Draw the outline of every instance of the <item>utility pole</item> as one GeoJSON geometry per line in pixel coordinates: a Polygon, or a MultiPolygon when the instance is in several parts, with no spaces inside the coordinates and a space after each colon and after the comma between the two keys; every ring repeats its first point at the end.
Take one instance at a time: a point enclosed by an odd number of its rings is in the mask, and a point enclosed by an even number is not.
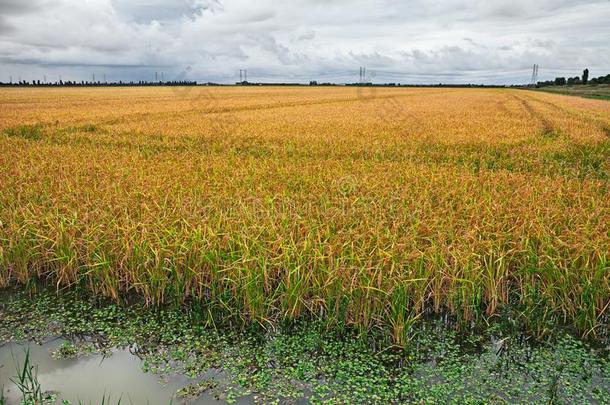
{"type": "Polygon", "coordinates": [[[106,76],[106,74],[103,74],[104,83],[107,83],[106,76]]]}
{"type": "Polygon", "coordinates": [[[11,74],[10,79],[10,84],[14,83],[13,82],[13,78],[11,74]]]}
{"type": "Polygon", "coordinates": [[[158,72],[155,72],[155,82],[158,82],[158,72]]]}
{"type": "Polygon", "coordinates": [[[46,75],[43,75],[43,81],[46,85],[47,78],[46,80],[46,75]]]}
{"type": "Polygon", "coordinates": [[[95,83],[95,73],[92,73],[92,83],[95,83]]]}
{"type": "Polygon", "coordinates": [[[164,72],[161,72],[161,81],[164,82],[164,72]]]}

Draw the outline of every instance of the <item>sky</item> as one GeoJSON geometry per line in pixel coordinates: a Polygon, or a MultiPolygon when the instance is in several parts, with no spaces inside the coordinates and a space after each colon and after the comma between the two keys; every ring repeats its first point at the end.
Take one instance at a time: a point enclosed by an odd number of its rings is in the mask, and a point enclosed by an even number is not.
{"type": "Polygon", "coordinates": [[[247,69],[249,82],[288,82],[355,82],[359,80],[359,67],[366,67],[367,81],[406,83],[468,83],[501,84],[526,83],[531,80],[533,63],[539,65],[539,80],[548,80],[558,76],[578,76],[586,66],[592,78],[610,73],[610,0],[407,0],[401,1],[319,0],[0,0],[0,81],[34,80],[90,80],[127,81],[159,78],[196,80],[202,82],[232,83],[238,80],[240,69],[247,69]]]}

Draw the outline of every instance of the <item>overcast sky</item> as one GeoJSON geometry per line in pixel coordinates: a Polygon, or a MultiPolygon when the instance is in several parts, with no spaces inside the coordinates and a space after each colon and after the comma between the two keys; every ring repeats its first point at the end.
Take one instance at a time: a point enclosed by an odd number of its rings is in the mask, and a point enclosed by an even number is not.
{"type": "Polygon", "coordinates": [[[239,69],[247,69],[249,81],[358,81],[359,66],[366,66],[368,79],[375,82],[430,83],[521,83],[530,81],[532,64],[540,64],[540,79],[578,75],[588,66],[592,77],[610,73],[610,0],[408,0],[400,1],[316,0],[0,0],[0,81],[24,79],[57,80],[60,74],[64,80],[101,79],[114,80],[153,80],[157,71],[167,79],[183,77],[198,81],[233,82],[239,79],[239,69]]]}

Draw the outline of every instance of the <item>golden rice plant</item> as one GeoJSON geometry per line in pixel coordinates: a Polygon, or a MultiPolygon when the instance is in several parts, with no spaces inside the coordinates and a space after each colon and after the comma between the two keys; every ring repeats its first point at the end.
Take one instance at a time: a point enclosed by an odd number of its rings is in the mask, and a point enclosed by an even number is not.
{"type": "Polygon", "coordinates": [[[0,99],[0,286],[43,279],[59,286],[83,285],[93,292],[119,300],[135,293],[151,304],[202,300],[212,313],[217,310],[245,322],[268,326],[283,320],[311,317],[359,329],[381,328],[391,334],[397,344],[404,344],[415,321],[428,313],[450,313],[459,320],[477,322],[512,313],[538,335],[544,335],[552,323],[567,323],[584,335],[596,335],[610,307],[610,102],[504,89],[405,89],[196,87],[181,88],[2,89],[0,99]]]}

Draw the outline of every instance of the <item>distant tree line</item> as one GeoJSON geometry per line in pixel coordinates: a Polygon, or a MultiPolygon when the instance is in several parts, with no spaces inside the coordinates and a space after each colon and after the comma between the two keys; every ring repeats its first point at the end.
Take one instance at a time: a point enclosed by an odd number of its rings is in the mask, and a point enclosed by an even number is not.
{"type": "Polygon", "coordinates": [[[589,79],[589,70],[585,69],[583,72],[582,77],[574,76],[576,77],[557,77],[553,80],[545,81],[540,81],[537,83],[537,87],[553,86],[578,85],[585,85],[589,84],[593,85],[604,84],[610,84],[610,74],[589,79]]]}
{"type": "Polygon", "coordinates": [[[309,85],[312,86],[334,86],[338,85],[336,83],[328,82],[319,82],[315,80],[311,81],[310,81],[309,85]]]}
{"type": "Polygon", "coordinates": [[[376,87],[436,87],[459,88],[503,88],[508,86],[502,85],[497,85],[475,84],[470,83],[464,84],[439,83],[437,84],[412,84],[390,83],[370,83],[372,82],[360,83],[356,82],[354,83],[346,83],[345,86],[353,86],[376,87]]]}
{"type": "Polygon", "coordinates": [[[0,86],[24,86],[47,87],[74,87],[81,86],[94,87],[117,86],[194,86],[198,84],[196,81],[166,81],[162,82],[136,81],[124,81],[112,82],[94,81],[96,82],[88,81],[65,81],[61,80],[54,82],[50,82],[46,83],[39,80],[34,80],[30,81],[24,80],[19,80],[21,81],[6,83],[0,81],[0,86]]]}
{"type": "MultiPolygon", "coordinates": [[[[193,81],[170,81],[164,82],[130,81],[107,82],[99,81],[64,81],[50,82],[46,83],[39,80],[26,81],[25,80],[14,82],[0,82],[0,87],[85,87],[128,86],[226,86],[226,84],[221,84],[212,82],[200,83],[193,81]]],[[[487,87],[491,88],[508,87],[504,85],[464,84],[412,84],[390,83],[358,83],[360,82],[342,84],[329,82],[318,82],[314,80],[309,82],[309,84],[285,82],[283,83],[249,82],[245,81],[235,83],[235,85],[246,86],[347,86],[391,87],[426,87],[481,88],[487,87]]]]}

